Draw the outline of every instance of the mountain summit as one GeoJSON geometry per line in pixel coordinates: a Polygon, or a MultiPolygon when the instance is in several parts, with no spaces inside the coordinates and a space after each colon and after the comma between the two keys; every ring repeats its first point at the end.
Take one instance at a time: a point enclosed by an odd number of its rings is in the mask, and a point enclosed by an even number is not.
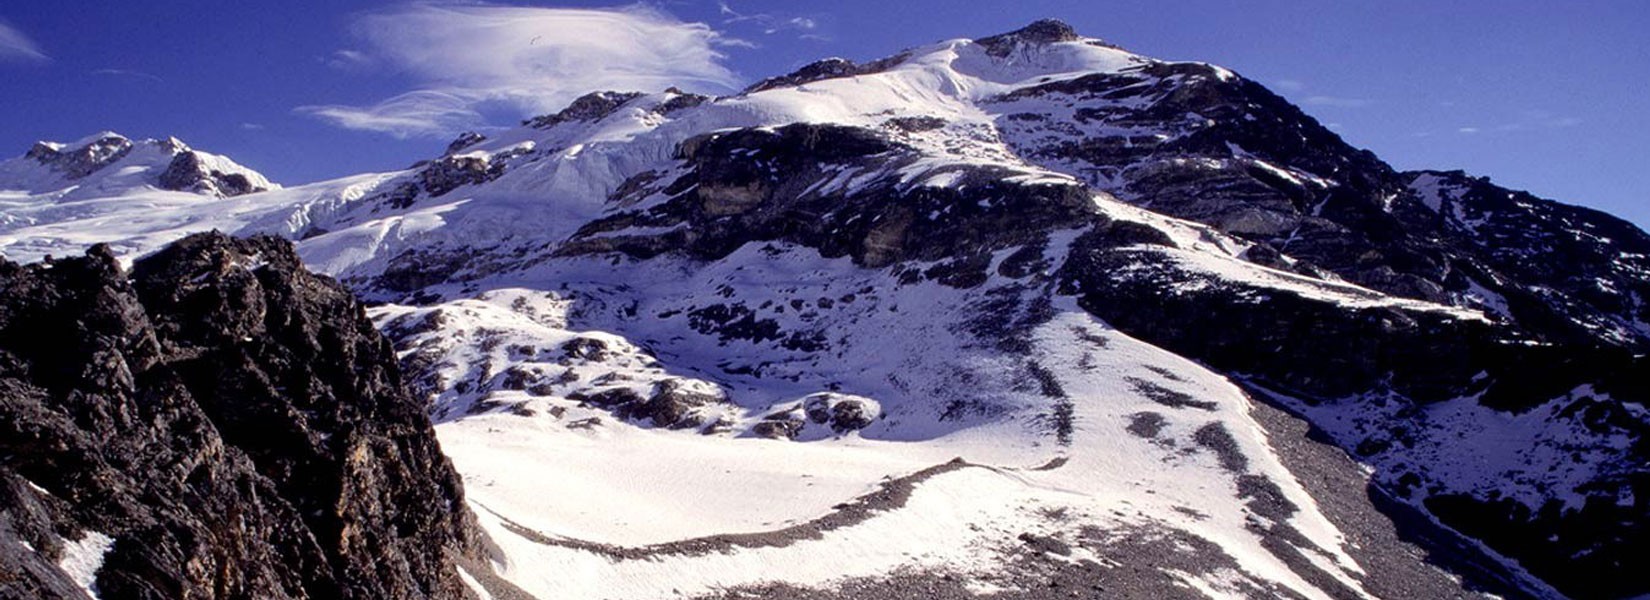
{"type": "Polygon", "coordinates": [[[99,194],[120,193],[139,186],[227,197],[279,188],[260,174],[221,156],[194,150],[176,138],[133,140],[114,132],[105,131],[70,143],[38,142],[22,157],[0,163],[0,189],[27,191],[36,194],[50,194],[59,199],[70,197],[84,198],[99,194]]]}
{"type": "Polygon", "coordinates": [[[461,135],[442,155],[403,170],[179,205],[147,225],[14,213],[0,248],[17,257],[104,239],[128,255],[149,252],[182,233],[206,227],[289,238],[305,266],[334,277],[373,304],[366,313],[393,345],[411,395],[426,408],[464,486],[464,506],[494,551],[491,566],[461,572],[544,598],[1048,597],[1050,590],[1165,596],[1347,598],[1623,596],[1650,592],[1634,574],[1650,565],[1650,410],[1644,351],[1650,344],[1650,237],[1624,221],[1447,171],[1402,172],[1344,141],[1281,96],[1218,65],[1154,60],[1043,21],[1004,35],[942,41],[865,63],[829,58],[724,97],[637,91],[596,92],[505,132],[461,135]]]}
{"type": "Polygon", "coordinates": [[[1074,42],[1084,40],[1073,27],[1062,21],[1055,19],[1045,19],[1034,22],[1022,29],[1003,34],[977,39],[975,43],[987,49],[987,52],[995,56],[1006,56],[1016,44],[1042,45],[1063,42],[1074,42]]]}

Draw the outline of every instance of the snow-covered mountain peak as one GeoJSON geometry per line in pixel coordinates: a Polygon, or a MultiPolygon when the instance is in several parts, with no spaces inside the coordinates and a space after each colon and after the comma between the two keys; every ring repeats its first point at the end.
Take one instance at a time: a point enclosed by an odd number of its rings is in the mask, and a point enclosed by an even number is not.
{"type": "Polygon", "coordinates": [[[788,75],[761,80],[744,91],[748,94],[779,88],[799,86],[832,79],[856,78],[895,71],[925,71],[937,77],[940,86],[954,92],[980,91],[986,93],[1002,93],[1004,85],[1016,87],[1091,74],[1115,72],[1156,62],[1099,39],[1081,37],[1071,26],[1056,20],[1042,20],[1016,31],[977,39],[957,38],[910,49],[892,56],[861,64],[844,58],[834,57],[814,62],[788,75]],[[948,79],[964,79],[961,85],[945,84],[948,79]]]}
{"type": "Polygon", "coordinates": [[[119,133],[111,130],[105,130],[88,135],[69,143],[63,145],[70,147],[81,147],[108,140],[125,140],[129,141],[131,139],[119,133]]]}
{"type": "MultiPolygon", "coordinates": [[[[112,131],[104,131],[67,143],[44,141],[37,142],[24,156],[23,160],[37,162],[43,169],[32,169],[44,176],[47,172],[56,173],[63,179],[79,179],[119,159],[132,149],[133,144],[128,138],[112,131]]],[[[0,179],[0,187],[13,187],[13,182],[0,179]]],[[[20,166],[15,170],[21,173],[24,169],[20,166]]],[[[12,160],[5,165],[11,166],[12,160]]],[[[6,169],[7,173],[15,169],[6,169]]]]}
{"type": "Polygon", "coordinates": [[[1058,19],[1043,19],[1034,22],[1018,30],[973,40],[993,56],[1005,57],[1029,47],[1071,42],[1083,42],[1118,49],[1117,47],[1097,39],[1084,38],[1070,25],[1058,19]]]}
{"type": "Polygon", "coordinates": [[[264,176],[223,156],[195,150],[178,138],[133,140],[114,131],[103,131],[67,143],[39,141],[23,156],[0,162],[0,190],[15,190],[56,201],[90,198],[151,188],[226,197],[279,188],[264,176]]]}

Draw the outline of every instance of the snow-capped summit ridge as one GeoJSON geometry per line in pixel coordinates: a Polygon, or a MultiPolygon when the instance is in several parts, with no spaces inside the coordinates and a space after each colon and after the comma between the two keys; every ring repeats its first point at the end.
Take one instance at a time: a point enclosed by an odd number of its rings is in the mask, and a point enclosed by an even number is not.
{"type": "Polygon", "coordinates": [[[131,139],[117,132],[110,130],[104,130],[99,132],[86,136],[66,144],[58,144],[61,146],[77,148],[108,140],[129,140],[131,139]]]}
{"type": "Polygon", "coordinates": [[[114,131],[105,130],[70,142],[39,141],[20,157],[0,162],[0,189],[21,191],[59,201],[70,199],[105,197],[115,193],[153,188],[225,197],[279,188],[263,175],[224,156],[196,150],[177,137],[135,140],[114,131]]]}
{"type": "Polygon", "coordinates": [[[1079,41],[1084,39],[1072,26],[1058,19],[1043,19],[1034,22],[1019,30],[978,39],[974,41],[987,48],[1009,50],[1016,44],[1044,44],[1079,41]]]}
{"type": "Polygon", "coordinates": [[[1055,79],[1085,74],[1111,72],[1152,62],[1149,58],[1134,54],[1102,39],[1083,37],[1070,25],[1056,19],[1043,19],[1015,31],[974,39],[956,38],[911,49],[863,64],[838,56],[813,62],[787,75],[764,79],[743,90],[746,95],[778,88],[799,86],[832,79],[861,77],[911,68],[938,68],[994,83],[1017,84],[1045,78],[1055,79]]]}

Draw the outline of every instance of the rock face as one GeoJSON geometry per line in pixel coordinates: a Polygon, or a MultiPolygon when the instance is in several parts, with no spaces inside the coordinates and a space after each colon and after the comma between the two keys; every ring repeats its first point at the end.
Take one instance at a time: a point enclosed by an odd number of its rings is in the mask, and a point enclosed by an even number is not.
{"type": "Polygon", "coordinates": [[[978,39],[974,42],[984,48],[987,54],[997,57],[1006,57],[1018,49],[1029,46],[1034,47],[1055,43],[1080,41],[1084,39],[1068,24],[1055,19],[1045,19],[1034,22],[1020,30],[978,39]]]}
{"type": "Polygon", "coordinates": [[[809,64],[787,75],[764,79],[748,87],[745,93],[753,93],[775,88],[796,86],[820,80],[881,72],[897,63],[905,57],[899,56],[863,64],[858,64],[850,60],[837,57],[820,60],[809,64]]]}
{"type": "Polygon", "coordinates": [[[624,104],[640,96],[640,93],[596,92],[579,97],[565,109],[557,113],[528,120],[523,124],[536,128],[545,129],[564,123],[595,120],[607,116],[624,104]]]}
{"type": "Polygon", "coordinates": [[[191,236],[137,263],[128,275],[102,246],[84,256],[25,267],[0,260],[0,566],[0,598],[82,598],[90,589],[105,598],[452,598],[466,594],[454,565],[461,556],[479,556],[481,541],[463,502],[461,484],[437,445],[428,418],[403,389],[392,351],[348,292],[329,279],[305,272],[287,242],[271,238],[243,240],[208,234],[191,236]]]}
{"type": "Polygon", "coordinates": [[[1215,66],[1196,63],[1155,63],[1113,73],[1101,73],[1014,90],[990,100],[1007,143],[1030,161],[1082,177],[1091,186],[1164,214],[1202,222],[1256,244],[1255,255],[1281,253],[1355,283],[1393,295],[1477,308],[1510,322],[1543,341],[1600,342],[1642,350],[1650,345],[1650,306],[1632,299],[1648,295],[1650,236],[1630,224],[1598,212],[1541,199],[1456,172],[1397,172],[1370,152],[1354,148],[1299,109],[1257,83],[1215,66]]]}
{"type": "Polygon", "coordinates": [[[111,132],[104,132],[87,140],[77,147],[66,147],[60,144],[38,143],[25,155],[26,159],[33,160],[61,173],[69,179],[79,179],[117,161],[131,151],[133,144],[131,140],[111,132]]]}
{"type": "Polygon", "coordinates": [[[156,183],[163,189],[201,193],[224,197],[237,196],[267,190],[266,186],[255,183],[246,173],[226,172],[214,168],[198,153],[191,151],[183,151],[178,153],[159,176],[156,183]]]}
{"type": "Polygon", "coordinates": [[[827,257],[848,255],[865,266],[880,267],[906,261],[956,260],[960,285],[983,276],[985,252],[1035,239],[1048,229],[1100,218],[1090,203],[1087,190],[1067,182],[1027,185],[1003,182],[1015,172],[989,168],[947,170],[963,184],[954,188],[900,186],[898,181],[880,180],[861,188],[847,190],[821,185],[841,169],[895,169],[916,164],[922,156],[917,150],[878,131],[830,125],[794,124],[771,130],[744,130],[693,138],[682,144],[681,155],[690,173],[661,187],[673,200],[639,211],[621,211],[583,226],[560,253],[620,252],[643,259],[668,250],[710,259],[719,258],[752,241],[783,240],[817,248],[827,257]],[[625,235],[633,227],[648,231],[669,230],[668,234],[625,235]]]}

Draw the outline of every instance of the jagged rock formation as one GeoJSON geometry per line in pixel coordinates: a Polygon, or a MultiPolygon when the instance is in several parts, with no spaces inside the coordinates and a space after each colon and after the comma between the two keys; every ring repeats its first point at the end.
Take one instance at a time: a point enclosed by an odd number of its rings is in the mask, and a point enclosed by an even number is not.
{"type": "Polygon", "coordinates": [[[85,257],[24,266],[0,260],[0,565],[0,598],[77,598],[93,592],[104,598],[454,598],[466,594],[455,566],[463,556],[482,556],[481,537],[463,503],[463,491],[420,406],[404,392],[391,350],[349,293],[331,280],[305,272],[287,242],[271,238],[241,240],[210,234],[189,237],[123,271],[106,247],[93,248],[85,257]]]}
{"type": "Polygon", "coordinates": [[[808,64],[789,74],[781,76],[766,78],[746,88],[743,93],[755,93],[771,89],[796,86],[827,79],[877,73],[897,64],[906,57],[902,55],[879,60],[861,65],[847,59],[836,57],[824,59],[808,64]]]}
{"type": "Polygon", "coordinates": [[[61,173],[68,179],[80,179],[118,160],[131,151],[133,144],[129,139],[111,132],[104,132],[84,140],[74,147],[48,142],[38,142],[23,156],[61,173]]]}

